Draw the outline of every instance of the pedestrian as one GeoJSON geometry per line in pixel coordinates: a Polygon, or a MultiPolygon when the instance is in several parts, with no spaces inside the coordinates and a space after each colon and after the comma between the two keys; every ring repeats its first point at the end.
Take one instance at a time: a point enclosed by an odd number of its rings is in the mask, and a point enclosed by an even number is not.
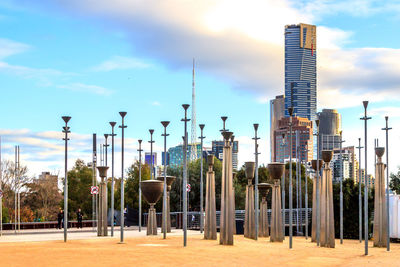
{"type": "Polygon", "coordinates": [[[58,211],[57,217],[58,223],[57,228],[60,229],[62,228],[63,212],[63,211],[60,207],[59,209],[59,213],[58,211]]]}
{"type": "Polygon", "coordinates": [[[76,214],[77,214],[77,221],[78,221],[77,226],[78,230],[80,227],[82,230],[82,219],[83,215],[80,208],[79,208],[76,214]]]}
{"type": "Polygon", "coordinates": [[[129,226],[128,224],[127,226],[127,212],[128,214],[127,208],[124,208],[124,226],[130,227],[129,226]]]}

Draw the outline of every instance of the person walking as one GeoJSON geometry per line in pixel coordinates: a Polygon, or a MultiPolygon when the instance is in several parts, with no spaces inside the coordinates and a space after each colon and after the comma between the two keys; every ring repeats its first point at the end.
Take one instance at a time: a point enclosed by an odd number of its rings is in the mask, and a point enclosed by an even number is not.
{"type": "Polygon", "coordinates": [[[58,211],[57,217],[58,223],[57,228],[60,229],[62,228],[63,210],[60,208],[59,209],[59,213],[58,211]]]}
{"type": "Polygon", "coordinates": [[[77,221],[78,221],[77,226],[78,230],[80,227],[82,230],[82,221],[83,215],[80,208],[79,208],[76,214],[77,216],[77,221]]]}

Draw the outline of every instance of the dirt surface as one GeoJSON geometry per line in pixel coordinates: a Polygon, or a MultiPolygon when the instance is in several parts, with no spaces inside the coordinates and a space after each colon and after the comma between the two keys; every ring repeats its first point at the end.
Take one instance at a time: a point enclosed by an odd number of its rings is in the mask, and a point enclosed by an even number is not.
{"type": "Polygon", "coordinates": [[[217,241],[203,240],[201,235],[188,236],[188,244],[187,248],[182,248],[182,237],[168,237],[164,241],[160,235],[155,237],[141,237],[127,238],[125,244],[118,244],[117,239],[103,238],[84,240],[72,240],[67,242],[57,241],[0,243],[0,266],[134,266],[277,266],[363,266],[400,266],[400,244],[391,244],[391,252],[386,252],[386,248],[373,248],[370,241],[369,256],[364,256],[364,245],[355,240],[344,240],[344,245],[340,245],[336,240],[336,249],[320,248],[303,237],[294,238],[294,245],[292,250],[288,250],[288,237],[283,243],[270,243],[267,238],[262,238],[257,241],[246,239],[241,236],[235,236],[235,246],[220,246],[217,241]]]}

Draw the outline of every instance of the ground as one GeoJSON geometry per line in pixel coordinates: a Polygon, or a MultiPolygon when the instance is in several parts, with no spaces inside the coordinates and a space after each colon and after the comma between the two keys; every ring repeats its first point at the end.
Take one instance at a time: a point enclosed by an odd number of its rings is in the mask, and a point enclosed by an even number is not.
{"type": "Polygon", "coordinates": [[[119,244],[119,232],[113,237],[96,237],[93,232],[69,233],[70,239],[66,244],[62,240],[62,232],[55,234],[24,235],[15,236],[7,235],[0,237],[0,266],[145,266],[275,266],[377,266],[400,266],[400,244],[391,244],[391,252],[386,252],[386,248],[373,248],[370,241],[369,256],[364,256],[364,244],[356,240],[345,240],[342,246],[336,239],[336,249],[320,248],[303,237],[295,237],[293,241],[293,249],[288,249],[288,238],[282,243],[271,243],[268,238],[261,238],[257,241],[246,239],[242,236],[235,236],[234,246],[221,246],[214,240],[206,240],[197,232],[189,232],[187,247],[183,249],[181,231],[177,230],[164,241],[161,235],[148,237],[143,230],[140,234],[136,231],[126,231],[125,244],[119,244]],[[59,240],[52,240],[51,235],[56,235],[59,240]],[[50,239],[49,241],[27,241],[32,240],[50,239]]]}

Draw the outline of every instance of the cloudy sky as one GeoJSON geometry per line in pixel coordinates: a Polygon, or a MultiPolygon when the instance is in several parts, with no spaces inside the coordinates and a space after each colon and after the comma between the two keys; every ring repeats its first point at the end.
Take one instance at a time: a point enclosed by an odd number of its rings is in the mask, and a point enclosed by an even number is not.
{"type": "MultiPolygon", "coordinates": [[[[363,137],[362,100],[370,100],[369,113],[373,118],[369,122],[369,170],[373,171],[373,138],[379,138],[380,144],[384,145],[384,115],[390,116],[391,172],[400,164],[400,160],[394,153],[400,144],[400,36],[398,26],[400,22],[400,3],[396,1],[334,1],[202,0],[113,0],[1,0],[0,5],[0,64],[1,100],[0,134],[3,142],[3,158],[12,159],[14,146],[20,144],[22,164],[27,165],[32,176],[42,171],[63,172],[62,115],[71,115],[70,167],[78,157],[90,162],[92,132],[101,136],[111,131],[108,121],[120,121],[119,111],[126,111],[127,163],[137,159],[137,139],[144,139],[144,149],[148,150],[149,128],[155,129],[155,150],[160,152],[162,145],[161,120],[170,120],[168,146],[178,145],[183,134],[183,110],[180,104],[191,103],[191,76],[192,58],[196,58],[197,123],[205,123],[206,146],[213,140],[221,138],[218,130],[222,127],[220,116],[228,115],[227,127],[234,132],[239,143],[239,162],[253,159],[252,123],[260,123],[261,147],[261,163],[269,163],[269,99],[283,93],[284,71],[284,26],[288,24],[308,23],[317,25],[318,89],[318,108],[336,108],[343,116],[343,135],[347,145],[358,145],[358,137],[363,137]]],[[[116,153],[116,175],[120,174],[120,129],[117,128],[116,153]]]]}

